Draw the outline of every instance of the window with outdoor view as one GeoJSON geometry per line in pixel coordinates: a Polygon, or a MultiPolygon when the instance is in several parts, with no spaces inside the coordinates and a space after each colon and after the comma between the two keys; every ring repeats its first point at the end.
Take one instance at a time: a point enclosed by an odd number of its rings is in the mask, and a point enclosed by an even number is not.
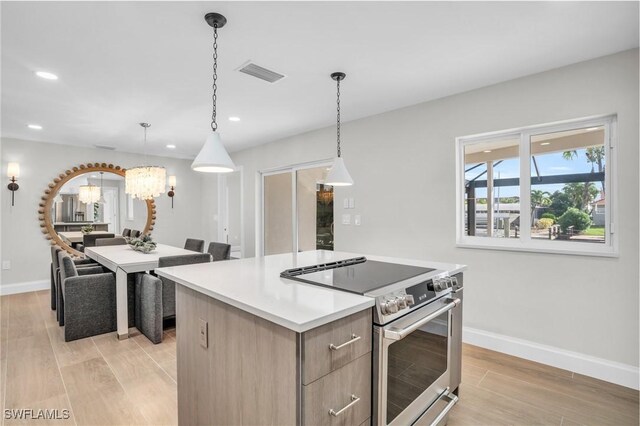
{"type": "Polygon", "coordinates": [[[609,255],[615,254],[613,227],[613,209],[612,148],[612,137],[615,132],[615,117],[588,119],[557,124],[543,125],[482,135],[457,138],[458,158],[458,244],[464,246],[609,255]]]}

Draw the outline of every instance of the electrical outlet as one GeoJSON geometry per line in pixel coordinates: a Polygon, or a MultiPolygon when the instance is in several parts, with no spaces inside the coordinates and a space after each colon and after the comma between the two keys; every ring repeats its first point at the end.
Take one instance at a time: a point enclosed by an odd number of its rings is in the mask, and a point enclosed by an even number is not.
{"type": "Polygon", "coordinates": [[[348,209],[349,207],[349,200],[348,198],[344,198],[343,201],[343,207],[344,209],[348,209]]]}
{"type": "Polygon", "coordinates": [[[355,226],[360,226],[361,224],[361,214],[360,216],[359,214],[354,216],[354,222],[355,226]]]}
{"type": "Polygon", "coordinates": [[[11,268],[11,261],[5,260],[7,261],[2,261],[2,269],[5,270],[10,270],[11,268]]]}
{"type": "Polygon", "coordinates": [[[205,320],[200,319],[199,335],[200,345],[205,348],[208,348],[208,322],[204,321],[205,320]]]}
{"type": "Polygon", "coordinates": [[[342,217],[342,224],[345,225],[350,225],[351,223],[351,215],[349,214],[343,214],[342,217]]]}
{"type": "Polygon", "coordinates": [[[355,203],[354,198],[349,198],[349,207],[350,209],[354,209],[355,207],[355,203]]]}

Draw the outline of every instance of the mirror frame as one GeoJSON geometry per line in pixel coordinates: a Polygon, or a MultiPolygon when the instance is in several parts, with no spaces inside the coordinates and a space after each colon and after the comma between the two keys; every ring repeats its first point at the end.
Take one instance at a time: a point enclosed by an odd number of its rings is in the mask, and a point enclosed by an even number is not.
{"type": "MultiPolygon", "coordinates": [[[[38,210],[38,218],[40,222],[41,231],[50,242],[51,245],[57,245],[70,254],[82,258],[84,254],[74,249],[64,242],[54,229],[50,213],[54,198],[64,184],[74,178],[87,173],[102,172],[107,172],[116,174],[125,177],[126,169],[106,163],[89,163],[76,166],[60,174],[50,182],[41,199],[38,210]]],[[[147,210],[147,217],[145,227],[142,234],[150,235],[154,228],[156,217],[156,208],[154,200],[146,200],[147,210]]]]}

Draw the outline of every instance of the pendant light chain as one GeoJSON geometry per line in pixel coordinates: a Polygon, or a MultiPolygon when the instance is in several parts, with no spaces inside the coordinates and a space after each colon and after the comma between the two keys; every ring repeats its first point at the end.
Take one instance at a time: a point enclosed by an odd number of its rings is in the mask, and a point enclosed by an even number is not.
{"type": "Polygon", "coordinates": [[[340,132],[340,83],[340,79],[337,79],[337,156],[341,158],[340,132]]]}
{"type": "Polygon", "coordinates": [[[141,125],[144,129],[144,140],[143,145],[144,163],[146,164],[148,163],[147,146],[147,128],[151,125],[147,123],[141,123],[141,125]]]}
{"type": "Polygon", "coordinates": [[[212,101],[213,107],[212,112],[212,116],[211,129],[215,132],[217,129],[217,123],[216,118],[217,112],[216,108],[217,94],[217,57],[218,59],[217,50],[217,41],[218,35],[217,30],[218,26],[216,22],[213,27],[214,31],[213,50],[213,81],[212,90],[213,88],[212,101]]]}

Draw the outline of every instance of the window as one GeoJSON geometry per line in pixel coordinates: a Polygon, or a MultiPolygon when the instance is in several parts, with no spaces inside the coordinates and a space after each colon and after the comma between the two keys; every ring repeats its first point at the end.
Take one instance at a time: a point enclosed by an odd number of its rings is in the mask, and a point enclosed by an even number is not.
{"type": "Polygon", "coordinates": [[[614,231],[614,202],[612,142],[615,131],[616,118],[612,116],[528,127],[519,129],[457,138],[457,242],[458,246],[612,256],[617,254],[614,231]]]}

